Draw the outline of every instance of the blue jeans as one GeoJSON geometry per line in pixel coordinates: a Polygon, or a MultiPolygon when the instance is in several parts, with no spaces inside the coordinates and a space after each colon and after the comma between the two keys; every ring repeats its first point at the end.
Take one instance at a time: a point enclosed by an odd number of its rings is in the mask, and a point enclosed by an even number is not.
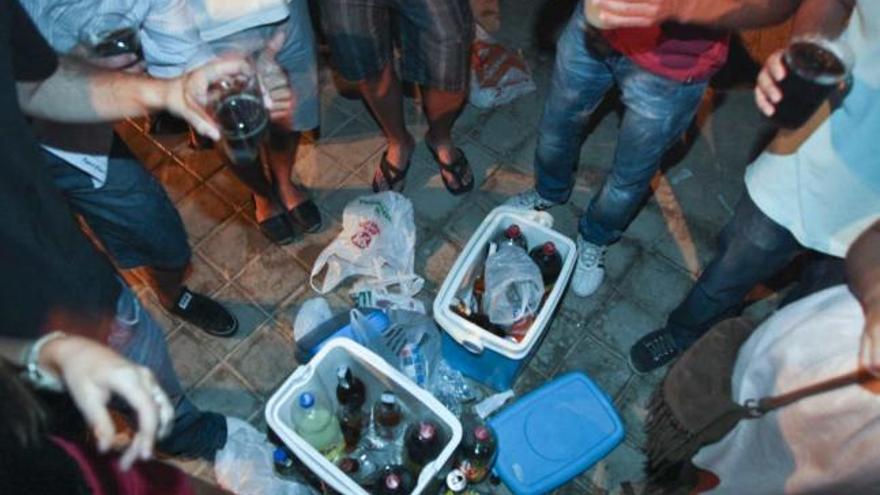
{"type": "Polygon", "coordinates": [[[43,154],[56,185],[66,197],[75,211],[83,216],[90,229],[94,232],[117,265],[122,268],[151,267],[166,270],[182,269],[188,265],[191,255],[186,232],[179,214],[161,185],[131,153],[118,136],[114,136],[106,181],[101,187],[95,188],[90,176],[55,155],[44,150],[43,154]]]}
{"type": "Polygon", "coordinates": [[[226,420],[221,414],[200,411],[186,396],[176,374],[168,350],[164,334],[156,322],[147,312],[143,310],[136,297],[124,283],[120,282],[122,289],[117,305],[117,314],[107,342],[109,346],[130,360],[148,368],[153,372],[162,388],[169,396],[175,408],[175,418],[171,434],[157,444],[157,449],[168,455],[179,455],[213,460],[216,451],[223,447],[226,441],[226,420]]]}
{"type": "MultiPolygon", "coordinates": [[[[744,304],[743,299],[755,285],[773,276],[799,255],[808,251],[794,237],[789,231],[765,215],[754,203],[746,192],[739,201],[734,215],[720,233],[718,241],[718,252],[703,272],[684,300],[669,316],[666,327],[671,333],[679,347],[684,350],[697,340],[716,323],[739,313],[744,304]]],[[[844,281],[844,271],[843,260],[813,252],[803,270],[798,284],[783,301],[782,305],[844,281]]]]}
{"type": "Polygon", "coordinates": [[[579,5],[559,40],[553,77],[540,126],[535,161],[537,192],[545,199],[560,203],[567,201],[574,187],[574,174],[585,135],[584,130],[589,118],[613,84],[617,84],[626,110],[620,128],[612,169],[597,195],[593,198],[580,221],[579,230],[584,240],[599,245],[607,245],[617,240],[636,214],[649,188],[649,183],[659,166],[664,153],[684,132],[692,120],[706,87],[706,82],[683,83],[656,75],[640,67],[621,54],[601,47],[587,35],[583,7],[579,5]]]}

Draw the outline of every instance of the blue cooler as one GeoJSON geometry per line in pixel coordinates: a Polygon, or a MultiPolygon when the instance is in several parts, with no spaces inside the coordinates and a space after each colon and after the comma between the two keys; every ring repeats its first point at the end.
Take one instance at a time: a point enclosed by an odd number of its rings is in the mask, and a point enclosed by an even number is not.
{"type": "Polygon", "coordinates": [[[623,440],[625,432],[619,416],[607,395],[582,373],[572,372],[561,376],[524,396],[489,420],[498,438],[498,456],[493,470],[515,495],[536,495],[548,493],[584,472],[606,456],[623,440]]]}
{"type": "Polygon", "coordinates": [[[501,206],[490,212],[472,236],[446,276],[433,305],[433,317],[444,331],[442,349],[443,357],[450,365],[469,377],[498,391],[509,390],[536,351],[561,299],[575,266],[577,256],[575,243],[567,237],[552,229],[553,218],[549,213],[522,210],[501,206]],[[461,291],[468,286],[482,267],[490,241],[511,224],[518,224],[530,247],[537,246],[549,241],[554,242],[563,261],[562,269],[551,291],[547,295],[523,341],[516,342],[499,337],[457,314],[451,308],[461,291]]]}

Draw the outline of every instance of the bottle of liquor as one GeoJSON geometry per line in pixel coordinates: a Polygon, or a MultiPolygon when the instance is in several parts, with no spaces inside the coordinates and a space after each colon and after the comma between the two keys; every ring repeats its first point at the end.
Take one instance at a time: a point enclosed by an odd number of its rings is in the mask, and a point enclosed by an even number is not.
{"type": "Polygon", "coordinates": [[[456,467],[464,473],[469,483],[477,484],[483,481],[488,475],[495,460],[497,451],[497,443],[494,434],[488,426],[478,423],[475,427],[468,429],[462,442],[460,453],[456,467]]]}
{"type": "Polygon", "coordinates": [[[562,269],[562,259],[554,243],[549,241],[535,248],[530,253],[531,259],[536,263],[540,270],[545,287],[545,291],[551,290],[562,269]]]}
{"type": "Polygon", "coordinates": [[[507,227],[497,239],[498,249],[507,244],[518,247],[528,252],[528,246],[527,241],[520,228],[517,224],[512,224],[507,227]]]}
{"type": "Polygon", "coordinates": [[[336,396],[340,406],[339,413],[339,421],[345,443],[346,452],[352,452],[357,446],[361,438],[363,430],[366,425],[367,420],[363,410],[363,405],[366,399],[366,388],[363,382],[353,374],[349,366],[341,364],[337,369],[338,384],[336,390],[336,396]]]}
{"type": "Polygon", "coordinates": [[[293,413],[294,425],[296,433],[333,463],[340,457],[344,447],[344,443],[339,423],[329,409],[311,392],[304,392],[300,396],[293,413]]]}
{"type": "Polygon", "coordinates": [[[402,412],[396,396],[392,391],[386,391],[381,394],[380,400],[375,405],[373,414],[376,434],[382,439],[391,441],[397,438],[402,420],[402,412]]]}
{"type": "Polygon", "coordinates": [[[413,475],[402,466],[396,465],[391,465],[383,468],[373,491],[377,495],[408,495],[415,486],[415,481],[413,475]]]}
{"type": "Polygon", "coordinates": [[[426,464],[436,458],[443,446],[440,436],[440,433],[436,423],[428,420],[423,420],[411,424],[407,431],[405,439],[405,446],[407,466],[416,476],[426,464]]]}
{"type": "Polygon", "coordinates": [[[366,388],[362,380],[354,376],[349,366],[345,365],[340,365],[337,369],[338,384],[336,390],[336,396],[338,401],[341,406],[351,406],[359,409],[363,407],[366,399],[366,388]]]}
{"type": "Polygon", "coordinates": [[[349,477],[361,486],[368,490],[372,488],[373,481],[370,476],[376,472],[374,467],[371,473],[370,470],[364,468],[358,459],[351,457],[345,457],[337,463],[338,468],[349,477]]]}

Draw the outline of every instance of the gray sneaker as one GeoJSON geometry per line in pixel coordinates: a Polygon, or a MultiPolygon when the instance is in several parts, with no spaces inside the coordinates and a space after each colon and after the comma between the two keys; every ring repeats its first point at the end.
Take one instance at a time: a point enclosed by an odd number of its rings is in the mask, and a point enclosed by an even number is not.
{"type": "Polygon", "coordinates": [[[516,195],[510,198],[503,203],[503,206],[507,206],[520,209],[543,211],[560,203],[558,203],[545,199],[533,188],[531,188],[516,195]]]}
{"type": "Polygon", "coordinates": [[[605,275],[604,260],[606,247],[593,244],[586,241],[578,234],[577,244],[578,257],[574,273],[571,280],[571,287],[573,292],[580,297],[586,297],[591,295],[600,287],[605,275]]]}

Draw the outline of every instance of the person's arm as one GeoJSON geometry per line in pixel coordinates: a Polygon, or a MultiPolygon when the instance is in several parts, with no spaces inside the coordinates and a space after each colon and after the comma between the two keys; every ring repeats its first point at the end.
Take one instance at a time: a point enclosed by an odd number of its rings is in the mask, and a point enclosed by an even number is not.
{"type": "MultiPolygon", "coordinates": [[[[791,37],[815,34],[831,39],[837,38],[843,31],[855,6],[855,0],[803,0],[794,18],[791,37]]],[[[775,113],[776,107],[783,97],[779,84],[787,75],[782,59],[783,50],[779,49],[768,57],[758,77],[755,92],[756,104],[764,115],[771,116],[775,113]]]]}
{"type": "Polygon", "coordinates": [[[880,376],[880,220],[862,234],[850,247],[846,256],[847,283],[851,291],[859,301],[864,311],[865,321],[862,348],[862,356],[866,367],[873,375],[880,376]]]}
{"type": "MultiPolygon", "coordinates": [[[[155,438],[166,435],[170,428],[174,412],[170,401],[148,369],[130,362],[107,347],[85,338],[71,335],[49,337],[36,354],[36,364],[44,371],[52,374],[60,380],[93,430],[98,443],[98,448],[103,452],[109,449],[115,435],[115,428],[106,405],[114,394],[124,399],[137,414],[138,430],[120,460],[121,467],[126,470],[135,460],[151,458],[155,438]]],[[[35,341],[0,337],[0,357],[22,367],[27,366],[27,357],[35,341]]]]}
{"type": "Polygon", "coordinates": [[[62,57],[57,70],[47,80],[17,83],[18,99],[23,112],[32,116],[63,122],[75,122],[82,123],[110,121],[158,110],[167,110],[191,123],[199,133],[219,140],[219,132],[215,122],[205,113],[204,106],[207,101],[207,89],[211,83],[220,79],[252,70],[245,60],[240,58],[225,58],[214,61],[175,79],[159,80],[140,75],[102,70],[71,57],[62,57]]]}
{"type": "MultiPolygon", "coordinates": [[[[603,28],[646,27],[669,21],[731,29],[741,29],[756,28],[775,24],[784,21],[797,9],[802,0],[586,0],[596,4],[603,28]]],[[[819,0],[832,2],[833,0],[819,0]]]]}

